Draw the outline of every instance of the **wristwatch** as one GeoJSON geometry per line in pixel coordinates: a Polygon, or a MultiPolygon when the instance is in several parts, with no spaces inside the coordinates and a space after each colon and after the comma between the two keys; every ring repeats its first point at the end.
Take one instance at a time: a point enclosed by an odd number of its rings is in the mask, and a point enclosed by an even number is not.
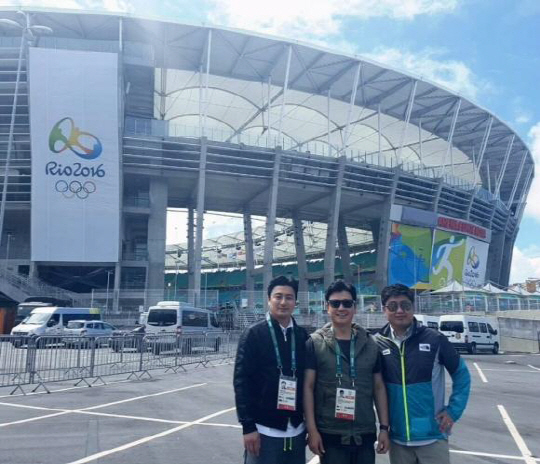
{"type": "Polygon", "coordinates": [[[386,425],[380,424],[379,426],[379,430],[382,431],[386,431],[388,432],[390,428],[388,425],[386,425]]]}

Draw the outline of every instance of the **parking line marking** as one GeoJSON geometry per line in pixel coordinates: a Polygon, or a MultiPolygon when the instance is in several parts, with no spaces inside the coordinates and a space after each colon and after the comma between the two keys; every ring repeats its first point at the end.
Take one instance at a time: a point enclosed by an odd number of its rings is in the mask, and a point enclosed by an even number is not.
{"type": "Polygon", "coordinates": [[[146,398],[159,396],[171,393],[173,393],[189,389],[204,386],[208,383],[199,383],[201,384],[196,384],[167,391],[155,393],[117,401],[89,407],[80,409],[82,411],[88,411],[107,407],[119,404],[135,401],[146,398]]]}
{"type": "MultiPolygon", "coordinates": [[[[23,393],[10,395],[4,395],[0,396],[0,399],[5,398],[12,398],[22,396],[30,396],[37,395],[50,394],[46,391],[40,391],[36,392],[31,392],[24,394],[23,393]]],[[[125,379],[121,380],[115,381],[110,381],[106,384],[102,384],[92,385],[92,388],[104,387],[104,386],[128,382],[133,382],[133,380],[125,379]]],[[[89,388],[85,385],[80,386],[76,386],[63,388],[54,390],[50,390],[51,393],[54,393],[67,391],[80,389],[85,388],[89,388]]]]}
{"type": "Polygon", "coordinates": [[[25,423],[26,423],[39,420],[58,416],[68,414],[72,411],[63,411],[61,412],[57,412],[52,414],[24,419],[6,423],[0,423],[0,428],[3,427],[25,423]]]}
{"type": "Polygon", "coordinates": [[[503,405],[498,405],[498,408],[503,419],[505,423],[516,443],[524,459],[526,464],[536,464],[536,460],[533,456],[511,419],[503,405]]]}
{"type": "Polygon", "coordinates": [[[514,460],[523,461],[525,458],[521,456],[515,456],[496,454],[480,452],[473,452],[461,450],[450,450],[451,453],[462,454],[474,456],[493,458],[502,459],[514,460]]]}
{"type": "Polygon", "coordinates": [[[12,403],[0,402],[0,406],[8,406],[25,409],[39,410],[48,411],[53,411],[62,412],[67,411],[66,409],[58,408],[52,408],[36,406],[18,404],[16,403],[12,403]]]}
{"type": "Polygon", "coordinates": [[[529,364],[528,363],[528,367],[529,367],[538,371],[540,371],[540,368],[538,368],[529,364]]]}
{"type": "Polygon", "coordinates": [[[320,462],[320,460],[318,456],[314,456],[308,463],[309,464],[319,464],[320,462]]]}
{"type": "Polygon", "coordinates": [[[152,435],[143,438],[120,446],[115,448],[97,453],[69,463],[70,464],[83,464],[97,460],[115,453],[120,452],[151,441],[155,439],[164,437],[184,429],[203,422],[236,409],[233,407],[208,415],[196,420],[162,432],[152,435]]]}
{"type": "MultiPolygon", "coordinates": [[[[536,374],[536,371],[527,370],[521,369],[503,369],[487,368],[483,368],[483,371],[487,371],[506,372],[515,372],[528,373],[532,373],[536,374]]],[[[536,368],[539,372],[540,370],[540,369],[536,368]]],[[[533,367],[534,369],[534,365],[529,367],[533,367]]]]}
{"type": "Polygon", "coordinates": [[[189,421],[180,421],[163,419],[146,417],[138,416],[127,415],[107,413],[98,412],[92,411],[78,410],[74,410],[69,412],[71,412],[76,414],[91,415],[106,417],[125,419],[146,421],[164,423],[175,424],[179,425],[189,423],[189,421]]]}
{"type": "Polygon", "coordinates": [[[479,374],[480,377],[484,383],[488,383],[488,381],[484,374],[476,362],[473,363],[473,364],[477,370],[479,374]]]}

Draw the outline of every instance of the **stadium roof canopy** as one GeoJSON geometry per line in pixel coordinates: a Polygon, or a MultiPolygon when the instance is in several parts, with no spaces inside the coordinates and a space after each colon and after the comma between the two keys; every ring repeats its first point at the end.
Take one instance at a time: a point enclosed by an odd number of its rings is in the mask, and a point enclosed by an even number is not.
{"type": "MultiPolygon", "coordinates": [[[[403,73],[361,57],[348,55],[293,41],[225,28],[196,26],[113,14],[48,9],[34,10],[33,23],[53,28],[52,37],[41,37],[39,45],[62,48],[81,48],[81,39],[88,50],[123,51],[124,62],[155,67],[155,118],[170,120],[170,134],[187,135],[191,130],[215,140],[262,144],[334,156],[344,154],[370,163],[402,166],[419,174],[445,178],[449,183],[454,177],[466,181],[465,186],[481,186],[505,202],[518,202],[528,189],[533,173],[533,160],[526,145],[510,127],[487,111],[462,96],[418,77],[403,73]]],[[[2,13],[3,17],[17,19],[16,7],[2,13]]],[[[13,36],[21,32],[3,27],[0,33],[13,36]]],[[[130,82],[132,91],[136,91],[137,82],[130,82]]]]}
{"type": "MultiPolygon", "coordinates": [[[[35,46],[119,52],[130,71],[125,73],[125,90],[142,101],[149,96],[140,89],[154,88],[152,114],[143,116],[166,121],[169,136],[207,136],[210,140],[274,147],[335,157],[342,155],[372,164],[396,166],[419,175],[439,179],[463,189],[480,191],[488,199],[503,203],[515,212],[525,199],[534,176],[534,164],[527,145],[509,126],[486,110],[462,96],[420,77],[401,72],[359,56],[353,56],[294,41],[225,28],[188,25],[169,21],[141,18],[125,15],[49,9],[32,9],[32,23],[53,28],[53,35],[38,37],[35,46]]],[[[19,44],[20,30],[0,27],[0,45],[19,44]]],[[[20,21],[15,8],[4,8],[1,17],[20,21]]],[[[138,117],[136,104],[128,115],[138,117]]]]}

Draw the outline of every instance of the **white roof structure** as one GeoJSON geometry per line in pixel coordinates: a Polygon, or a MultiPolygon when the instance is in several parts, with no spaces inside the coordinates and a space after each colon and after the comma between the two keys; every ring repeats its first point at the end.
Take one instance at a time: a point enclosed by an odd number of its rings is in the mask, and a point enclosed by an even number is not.
{"type": "MultiPolygon", "coordinates": [[[[282,148],[333,156],[344,154],[374,164],[394,166],[428,177],[443,177],[447,182],[466,187],[482,187],[488,197],[500,198],[510,207],[527,193],[533,174],[533,160],[525,143],[509,126],[486,110],[460,95],[417,76],[398,71],[360,56],[349,55],[294,41],[226,28],[195,26],[114,14],[33,8],[34,23],[53,28],[55,37],[40,37],[40,46],[69,47],[71,42],[85,38],[94,50],[123,52],[125,59],[135,65],[154,66],[154,75],[140,74],[140,80],[127,83],[129,92],[134,92],[149,79],[153,80],[158,103],[154,109],[154,117],[171,121],[170,135],[206,135],[215,140],[275,147],[277,139],[282,148]]],[[[17,19],[16,8],[7,7],[1,16],[17,19]]],[[[10,35],[19,33],[2,29],[0,34],[10,35]]]]}

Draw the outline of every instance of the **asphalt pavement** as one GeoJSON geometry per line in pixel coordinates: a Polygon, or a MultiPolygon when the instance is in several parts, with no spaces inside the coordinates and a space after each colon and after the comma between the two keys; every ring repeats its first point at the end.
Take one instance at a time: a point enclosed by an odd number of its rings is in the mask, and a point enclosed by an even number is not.
{"type": "MultiPolygon", "coordinates": [[[[52,394],[9,395],[9,389],[0,390],[0,463],[5,464],[207,464],[211,463],[238,464],[242,462],[241,430],[236,420],[232,382],[232,364],[223,364],[207,367],[189,368],[187,372],[172,373],[152,372],[153,377],[141,380],[128,380],[121,376],[105,379],[108,384],[89,387],[66,382],[49,384],[52,394]]],[[[497,355],[464,355],[471,372],[473,383],[471,398],[464,416],[456,425],[450,440],[453,464],[467,464],[540,463],[540,404],[538,391],[540,384],[540,355],[497,355]]],[[[389,458],[380,455],[376,463],[387,464],[389,458]]],[[[307,462],[313,464],[319,461],[308,452],[307,462]]]]}

